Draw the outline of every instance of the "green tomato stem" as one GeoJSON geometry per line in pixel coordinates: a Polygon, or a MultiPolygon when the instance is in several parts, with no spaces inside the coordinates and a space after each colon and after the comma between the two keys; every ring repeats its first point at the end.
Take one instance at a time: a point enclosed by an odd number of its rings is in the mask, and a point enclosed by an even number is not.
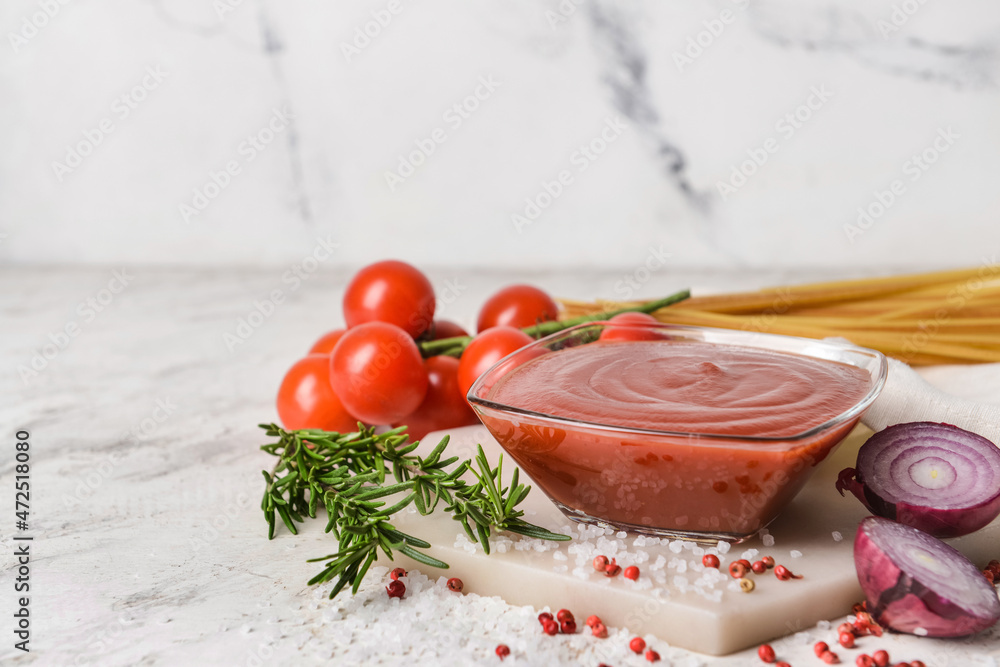
{"type": "MultiPolygon", "coordinates": [[[[616,315],[629,312],[638,312],[651,314],[660,309],[682,301],[690,297],[690,291],[686,289],[662,299],[648,302],[638,306],[581,316],[567,320],[549,321],[521,329],[532,338],[540,338],[564,329],[584,323],[606,320],[616,315]]],[[[461,336],[417,343],[424,358],[445,354],[452,356],[459,357],[469,343],[473,340],[473,336],[461,336]]]]}

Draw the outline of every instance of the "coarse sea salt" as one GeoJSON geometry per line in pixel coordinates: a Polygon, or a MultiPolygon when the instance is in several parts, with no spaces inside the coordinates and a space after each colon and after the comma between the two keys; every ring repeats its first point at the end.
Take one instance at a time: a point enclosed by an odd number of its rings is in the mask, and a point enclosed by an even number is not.
{"type": "Polygon", "coordinates": [[[832,533],[832,537],[835,542],[839,542],[843,540],[843,536],[841,532],[837,531],[833,531],[832,533]]]}
{"type": "Polygon", "coordinates": [[[791,550],[790,553],[790,557],[794,558],[798,558],[803,556],[802,552],[797,550],[791,550]]]}
{"type": "Polygon", "coordinates": [[[775,542],[774,536],[769,534],[762,535],[762,542],[765,547],[770,547],[774,546],[775,542]]]}

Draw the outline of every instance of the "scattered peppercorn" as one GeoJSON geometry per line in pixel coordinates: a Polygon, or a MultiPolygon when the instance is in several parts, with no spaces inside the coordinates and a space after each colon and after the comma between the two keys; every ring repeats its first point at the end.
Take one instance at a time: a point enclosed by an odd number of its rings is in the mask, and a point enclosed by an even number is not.
{"type": "Polygon", "coordinates": [[[758,560],[751,564],[751,570],[756,574],[761,574],[765,572],[767,568],[762,560],[758,560]]]}
{"type": "Polygon", "coordinates": [[[872,654],[874,664],[878,667],[887,667],[890,661],[890,657],[887,651],[883,650],[878,650],[872,654]]]}
{"type": "Polygon", "coordinates": [[[799,579],[803,578],[802,575],[796,575],[783,565],[777,565],[774,570],[776,576],[779,580],[786,581],[790,579],[799,579]]]}
{"type": "Polygon", "coordinates": [[[510,654],[510,650],[508,646],[503,644],[501,644],[496,647],[495,652],[501,661],[510,654]]]}
{"type": "Polygon", "coordinates": [[[598,624],[602,622],[600,618],[595,615],[590,615],[586,620],[586,625],[591,628],[598,624]]]}
{"type": "Polygon", "coordinates": [[[866,654],[862,654],[856,657],[856,667],[874,667],[874,662],[871,656],[866,654]]]}
{"type": "Polygon", "coordinates": [[[645,649],[646,645],[645,641],[639,637],[635,637],[629,641],[629,648],[635,653],[639,654],[645,649]]]}
{"type": "Polygon", "coordinates": [[[755,588],[755,582],[752,580],[747,578],[739,579],[739,584],[742,591],[746,593],[752,592],[755,588]]]}
{"type": "Polygon", "coordinates": [[[606,556],[602,555],[597,555],[593,560],[593,566],[596,571],[601,572],[605,572],[609,564],[609,560],[606,556]]]}
{"type": "Polygon", "coordinates": [[[616,559],[612,558],[608,564],[605,570],[605,576],[609,577],[613,577],[618,575],[623,569],[616,563],[616,559]]]}
{"type": "Polygon", "coordinates": [[[849,649],[854,647],[855,643],[855,638],[852,632],[841,632],[838,637],[838,641],[841,646],[849,649]]]}
{"type": "Polygon", "coordinates": [[[560,622],[560,631],[564,634],[575,634],[577,629],[576,624],[574,620],[567,620],[560,622]]]}
{"type": "Polygon", "coordinates": [[[922,661],[918,660],[914,660],[909,663],[909,667],[926,667],[925,663],[922,661]]]}
{"type": "Polygon", "coordinates": [[[599,638],[606,638],[608,635],[608,631],[605,625],[601,622],[596,622],[592,627],[592,635],[599,638]]]}
{"type": "Polygon", "coordinates": [[[660,661],[661,657],[656,651],[650,649],[645,652],[645,657],[647,661],[654,662],[660,661]]]}
{"type": "Polygon", "coordinates": [[[712,554],[705,554],[702,559],[702,563],[704,567],[715,568],[719,568],[720,564],[720,560],[716,555],[712,554]]]}
{"type": "Polygon", "coordinates": [[[541,612],[538,616],[538,620],[543,626],[545,622],[555,620],[552,614],[548,612],[541,612]]]}
{"type": "Polygon", "coordinates": [[[788,663],[784,661],[780,661],[776,663],[775,662],[775,667],[790,667],[792,666],[788,663]]]}
{"type": "Polygon", "coordinates": [[[773,557],[769,556],[765,556],[761,559],[767,569],[772,569],[775,565],[775,561],[773,557]]]}
{"type": "Polygon", "coordinates": [[[575,617],[569,610],[565,609],[559,609],[554,618],[561,623],[565,621],[575,621],[575,617]]]}
{"type": "Polygon", "coordinates": [[[823,653],[828,652],[829,648],[828,643],[821,641],[815,644],[813,648],[816,656],[821,656],[823,653]]]}
{"type": "Polygon", "coordinates": [[[738,579],[742,579],[746,574],[749,569],[737,560],[729,565],[729,572],[732,577],[738,579]]]}
{"type": "Polygon", "coordinates": [[[624,569],[623,575],[625,578],[634,581],[636,581],[639,577],[640,572],[638,566],[630,566],[624,569]]]}
{"type": "Polygon", "coordinates": [[[551,636],[558,634],[559,630],[559,626],[556,621],[552,620],[546,620],[542,622],[542,628],[544,633],[551,636]]]}
{"type": "Polygon", "coordinates": [[[821,660],[828,664],[834,664],[839,663],[839,657],[835,652],[827,651],[820,656],[821,660]]]}
{"type": "Polygon", "coordinates": [[[390,573],[390,577],[393,581],[397,580],[401,577],[407,576],[407,572],[404,568],[398,567],[393,569],[390,573]]]}
{"type": "Polygon", "coordinates": [[[464,585],[463,580],[454,577],[447,580],[447,587],[450,591],[455,592],[462,592],[464,585]]]}
{"type": "Polygon", "coordinates": [[[761,644],[758,649],[758,655],[761,660],[766,663],[773,663],[776,658],[775,650],[768,644],[761,644]]]}
{"type": "Polygon", "coordinates": [[[843,633],[854,634],[854,626],[851,624],[846,622],[839,625],[837,631],[838,636],[843,633]]]}
{"type": "Polygon", "coordinates": [[[403,582],[396,580],[392,580],[386,588],[387,593],[390,598],[402,598],[406,590],[403,582]]]}

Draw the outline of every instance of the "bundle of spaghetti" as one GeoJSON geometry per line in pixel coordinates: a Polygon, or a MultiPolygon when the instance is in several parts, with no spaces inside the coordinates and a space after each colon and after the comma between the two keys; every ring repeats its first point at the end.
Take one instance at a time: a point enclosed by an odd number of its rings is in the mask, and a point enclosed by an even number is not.
{"type": "MultiPolygon", "coordinates": [[[[659,321],[673,324],[707,326],[814,338],[843,337],[860,346],[872,348],[913,365],[956,363],[1000,362],[1000,264],[969,269],[769,288],[751,292],[694,297],[652,313],[659,321]]],[[[643,302],[583,301],[562,300],[562,319],[638,305],[643,302]]]]}

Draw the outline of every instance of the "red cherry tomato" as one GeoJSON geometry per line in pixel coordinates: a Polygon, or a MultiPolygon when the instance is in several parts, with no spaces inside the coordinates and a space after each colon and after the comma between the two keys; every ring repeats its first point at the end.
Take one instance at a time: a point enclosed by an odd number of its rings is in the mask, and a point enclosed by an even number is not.
{"type": "Polygon", "coordinates": [[[317,340],[309,351],[309,354],[330,354],[333,348],[346,331],[343,329],[335,329],[325,334],[317,340]]]}
{"type": "Polygon", "coordinates": [[[402,419],[396,426],[404,424],[408,426],[407,432],[411,439],[421,439],[432,431],[452,428],[480,423],[459,389],[457,376],[460,360],[447,356],[436,356],[425,360],[425,366],[429,380],[427,393],[423,401],[415,411],[402,419]]]}
{"type": "Polygon", "coordinates": [[[382,322],[369,322],[349,329],[340,339],[329,358],[330,366],[330,381],[334,391],[351,414],[370,424],[389,424],[397,422],[417,408],[423,400],[427,391],[428,379],[418,347],[407,332],[396,326],[382,322]]]}
{"type": "Polygon", "coordinates": [[[356,431],[358,419],[351,415],[334,392],[330,383],[330,360],[327,354],[308,355],[296,362],[285,375],[280,386],[277,398],[277,409],[280,420],[284,427],[291,430],[310,428],[346,433],[356,431]]]}
{"type": "Polygon", "coordinates": [[[424,274],[414,267],[401,261],[387,260],[372,264],[360,270],[347,286],[343,301],[344,316],[349,329],[370,321],[387,322],[403,329],[411,336],[415,338],[429,328],[433,320],[435,305],[433,287],[424,274]]]}
{"type": "Polygon", "coordinates": [[[448,338],[465,336],[469,335],[467,331],[459,325],[453,322],[446,320],[435,320],[431,330],[431,340],[438,340],[448,338]]]}
{"type": "Polygon", "coordinates": [[[624,325],[635,325],[658,324],[661,323],[649,314],[636,312],[628,312],[613,316],[608,321],[608,325],[603,328],[599,337],[601,341],[628,341],[651,340],[662,340],[666,337],[661,331],[647,328],[630,326],[614,326],[615,324],[624,325]]]}
{"type": "Polygon", "coordinates": [[[469,390],[478,377],[505,356],[532,342],[531,337],[518,329],[506,326],[498,326],[489,329],[477,335],[468,345],[461,356],[458,374],[459,389],[463,397],[467,395],[469,390]]]}
{"type": "Polygon", "coordinates": [[[532,326],[540,322],[558,319],[558,307],[550,296],[538,288],[528,285],[513,285],[504,288],[489,298],[482,307],[478,316],[477,329],[480,333],[492,327],[505,326],[520,328],[532,326]]]}

